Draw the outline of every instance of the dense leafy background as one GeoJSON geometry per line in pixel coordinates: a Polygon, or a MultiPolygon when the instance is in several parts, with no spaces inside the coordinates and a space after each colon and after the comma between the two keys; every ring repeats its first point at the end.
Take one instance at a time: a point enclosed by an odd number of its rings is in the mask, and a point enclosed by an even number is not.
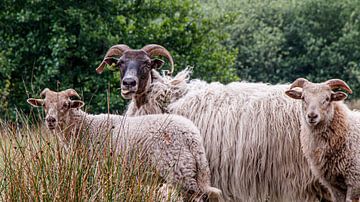
{"type": "Polygon", "coordinates": [[[273,83],[291,82],[301,76],[315,82],[320,82],[332,78],[340,78],[348,82],[355,91],[353,97],[360,98],[360,0],[302,0],[297,1],[279,0],[267,1],[253,0],[249,1],[243,0],[208,0],[205,8],[209,16],[231,18],[232,23],[225,26],[226,33],[230,33],[231,37],[226,43],[227,47],[238,48],[236,63],[237,73],[240,78],[250,81],[259,81],[273,83]],[[210,12],[215,8],[221,12],[210,12]]]}
{"type": "Polygon", "coordinates": [[[101,75],[97,75],[94,70],[101,60],[108,48],[113,44],[124,43],[133,48],[139,48],[150,43],[157,43],[166,47],[174,56],[177,72],[189,65],[194,67],[194,77],[212,81],[228,82],[239,79],[275,83],[290,82],[300,76],[316,81],[321,81],[336,77],[346,80],[355,91],[353,97],[360,97],[360,2],[356,0],[307,0],[297,1],[277,0],[269,1],[251,0],[178,0],[164,1],[158,0],[68,1],[36,0],[2,0],[0,5],[0,117],[14,118],[16,108],[26,111],[30,109],[25,100],[31,96],[37,96],[42,89],[46,87],[57,90],[73,88],[80,92],[87,103],[88,110],[92,112],[105,112],[107,108],[107,93],[110,89],[110,108],[114,111],[122,112],[126,104],[119,95],[119,76],[117,72],[107,71],[101,75]]]}

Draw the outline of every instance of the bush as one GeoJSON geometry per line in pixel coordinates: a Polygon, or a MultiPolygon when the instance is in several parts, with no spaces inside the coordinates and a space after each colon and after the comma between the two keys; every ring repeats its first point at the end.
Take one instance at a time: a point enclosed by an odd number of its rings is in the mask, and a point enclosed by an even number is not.
{"type": "Polygon", "coordinates": [[[159,0],[136,0],[128,1],[122,0],[89,2],[85,1],[47,1],[19,0],[15,1],[5,0],[0,3],[0,35],[0,63],[1,67],[0,72],[0,117],[9,116],[14,119],[16,108],[24,109],[27,114],[29,107],[25,101],[28,96],[37,96],[43,88],[48,87],[55,90],[73,88],[80,92],[91,112],[106,112],[108,100],[112,111],[122,111],[127,103],[119,97],[119,73],[106,73],[96,76],[95,69],[102,59],[109,47],[115,44],[124,43],[133,48],[140,48],[149,43],[156,43],[165,46],[174,56],[177,72],[189,65],[194,66],[194,76],[209,80],[230,81],[236,79],[235,71],[231,68],[235,59],[236,52],[221,45],[220,41],[227,37],[213,31],[216,25],[212,20],[203,15],[196,1],[186,0],[163,1],[159,0]]]}
{"type": "Polygon", "coordinates": [[[348,82],[354,91],[354,96],[360,97],[360,4],[356,1],[316,0],[294,1],[275,0],[273,1],[252,1],[248,3],[242,1],[238,5],[237,17],[233,25],[229,26],[228,29],[232,36],[229,42],[233,47],[239,49],[236,64],[239,76],[243,79],[251,81],[258,81],[276,83],[291,82],[301,76],[315,82],[325,81],[331,78],[339,78],[348,82]]]}

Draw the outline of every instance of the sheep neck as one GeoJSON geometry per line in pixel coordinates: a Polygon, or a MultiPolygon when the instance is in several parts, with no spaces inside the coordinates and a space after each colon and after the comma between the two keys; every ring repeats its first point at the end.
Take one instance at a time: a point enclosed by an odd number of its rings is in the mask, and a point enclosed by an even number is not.
{"type": "Polygon", "coordinates": [[[157,76],[155,72],[151,72],[146,89],[143,93],[135,95],[133,99],[133,103],[134,102],[137,109],[137,110],[141,108],[145,109],[151,113],[145,113],[145,114],[164,113],[168,113],[168,112],[167,108],[170,103],[170,99],[172,98],[171,89],[171,85],[165,84],[164,80],[158,74],[157,76]],[[156,101],[156,104],[150,102],[153,102],[156,101]]]}
{"type": "Polygon", "coordinates": [[[332,115],[329,116],[327,120],[312,129],[315,138],[320,139],[327,142],[332,148],[335,148],[339,146],[345,142],[347,134],[348,134],[348,122],[346,112],[344,108],[338,103],[333,103],[334,107],[334,111],[332,115]]]}
{"type": "Polygon", "coordinates": [[[132,98],[132,102],[128,106],[127,115],[134,116],[150,114],[154,114],[171,113],[169,106],[171,104],[182,98],[185,94],[189,92],[188,84],[187,82],[191,71],[189,69],[185,69],[174,77],[162,76],[156,71],[154,69],[151,73],[150,78],[151,81],[147,87],[146,93],[141,94],[137,95],[132,98]]]}
{"type": "Polygon", "coordinates": [[[68,118],[66,119],[65,120],[61,127],[63,129],[66,141],[70,141],[70,139],[71,137],[79,134],[81,129],[82,128],[86,127],[86,125],[87,121],[86,121],[88,114],[80,109],[70,109],[68,118]]]}
{"type": "Polygon", "coordinates": [[[337,185],[340,190],[346,188],[344,179],[344,174],[348,165],[346,159],[348,153],[347,149],[348,121],[345,109],[340,104],[334,103],[334,112],[331,117],[330,115],[328,120],[314,128],[310,128],[303,123],[301,137],[303,150],[306,157],[310,159],[310,164],[316,168],[313,171],[315,175],[324,177],[328,181],[333,184],[334,180],[339,182],[337,185]],[[333,179],[335,175],[337,179],[333,179]],[[342,165],[341,168],[337,165],[342,165]],[[333,163],[337,161],[337,164],[333,163]]]}
{"type": "Polygon", "coordinates": [[[136,95],[134,98],[134,100],[135,104],[137,108],[141,108],[143,105],[147,103],[147,99],[148,101],[146,94],[148,93],[143,93],[139,95],[136,95]]]}

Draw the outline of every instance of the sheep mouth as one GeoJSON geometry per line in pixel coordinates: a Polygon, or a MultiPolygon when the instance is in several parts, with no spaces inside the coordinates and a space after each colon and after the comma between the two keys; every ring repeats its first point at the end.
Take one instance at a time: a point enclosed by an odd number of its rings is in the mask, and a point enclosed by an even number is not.
{"type": "Polygon", "coordinates": [[[123,95],[127,95],[135,93],[135,91],[123,90],[122,93],[123,95]]]}
{"type": "Polygon", "coordinates": [[[130,99],[132,96],[133,95],[137,92],[133,90],[129,90],[123,89],[122,88],[121,93],[124,98],[126,98],[130,99]]]}
{"type": "Polygon", "coordinates": [[[55,130],[56,126],[52,124],[48,124],[47,127],[49,130],[55,130]]]}
{"type": "Polygon", "coordinates": [[[309,125],[315,126],[316,124],[317,126],[318,121],[314,120],[308,120],[309,125]]]}

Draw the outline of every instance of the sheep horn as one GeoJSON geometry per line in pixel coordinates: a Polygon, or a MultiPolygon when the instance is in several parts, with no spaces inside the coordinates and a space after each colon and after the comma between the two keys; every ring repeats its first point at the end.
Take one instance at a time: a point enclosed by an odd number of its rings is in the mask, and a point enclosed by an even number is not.
{"type": "Polygon", "coordinates": [[[294,89],[292,88],[298,87],[303,88],[304,84],[308,83],[310,82],[306,79],[304,78],[299,78],[297,79],[291,84],[290,89],[294,89]]]}
{"type": "Polygon", "coordinates": [[[42,98],[45,98],[46,97],[46,93],[50,91],[50,89],[49,88],[45,88],[40,94],[41,99],[42,98]]]}
{"type": "Polygon", "coordinates": [[[148,57],[159,56],[163,56],[167,58],[170,61],[171,65],[171,69],[169,73],[171,75],[173,73],[174,69],[174,64],[173,59],[171,55],[168,51],[167,49],[162,46],[155,44],[150,44],[145,46],[140,50],[146,51],[145,52],[150,56],[148,57]]]}
{"type": "Polygon", "coordinates": [[[118,44],[113,46],[109,49],[104,57],[104,58],[100,65],[96,68],[96,72],[99,74],[101,74],[103,72],[104,68],[107,63],[106,60],[113,57],[121,57],[125,51],[132,50],[127,45],[123,44],[118,44]]]}
{"type": "Polygon", "coordinates": [[[65,94],[70,97],[74,96],[80,99],[81,99],[81,98],[77,92],[73,89],[67,89],[66,91],[65,89],[65,94]]]}
{"type": "Polygon", "coordinates": [[[350,88],[343,80],[339,79],[331,79],[325,82],[325,83],[331,87],[331,89],[341,88],[346,91],[350,94],[352,94],[352,90],[350,88]]]}

